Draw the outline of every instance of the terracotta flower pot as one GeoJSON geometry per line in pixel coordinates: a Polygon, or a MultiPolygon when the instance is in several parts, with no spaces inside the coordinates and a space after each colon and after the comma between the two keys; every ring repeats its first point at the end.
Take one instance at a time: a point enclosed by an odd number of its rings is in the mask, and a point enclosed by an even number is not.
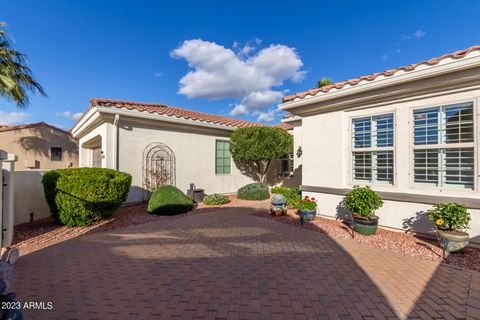
{"type": "Polygon", "coordinates": [[[437,230],[437,236],[441,246],[447,252],[455,252],[460,250],[464,248],[468,245],[469,241],[469,234],[465,232],[455,231],[437,230]]]}

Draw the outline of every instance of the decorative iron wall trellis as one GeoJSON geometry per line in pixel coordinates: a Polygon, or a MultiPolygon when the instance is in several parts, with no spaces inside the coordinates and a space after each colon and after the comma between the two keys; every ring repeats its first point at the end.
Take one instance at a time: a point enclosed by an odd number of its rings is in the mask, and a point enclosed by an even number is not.
{"type": "Polygon", "coordinates": [[[176,185],[176,160],[174,152],[166,145],[162,143],[150,143],[145,149],[143,155],[142,182],[143,181],[142,195],[143,201],[148,201],[150,194],[158,188],[165,185],[176,185]]]}

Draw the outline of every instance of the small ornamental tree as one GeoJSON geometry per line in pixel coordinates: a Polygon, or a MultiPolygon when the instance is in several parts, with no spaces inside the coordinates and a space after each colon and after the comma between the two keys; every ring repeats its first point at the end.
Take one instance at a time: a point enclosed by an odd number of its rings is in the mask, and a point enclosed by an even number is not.
{"type": "Polygon", "coordinates": [[[332,79],[328,78],[323,78],[317,81],[317,87],[319,88],[333,84],[332,83],[332,79]]]}
{"type": "Polygon", "coordinates": [[[279,128],[263,126],[254,127],[240,128],[235,130],[230,137],[230,151],[232,156],[235,161],[244,164],[258,176],[260,182],[264,183],[268,169],[272,160],[284,158],[288,157],[293,151],[293,139],[291,135],[284,130],[279,128]]]}

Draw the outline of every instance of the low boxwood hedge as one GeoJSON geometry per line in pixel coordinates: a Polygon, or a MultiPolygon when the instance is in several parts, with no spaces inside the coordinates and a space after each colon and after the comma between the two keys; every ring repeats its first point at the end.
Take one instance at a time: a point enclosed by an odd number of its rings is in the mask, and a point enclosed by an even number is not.
{"type": "Polygon", "coordinates": [[[129,174],[110,169],[100,168],[71,168],[69,169],[60,169],[50,171],[44,174],[42,181],[45,196],[51,212],[57,223],[71,227],[76,226],[87,226],[92,224],[97,221],[110,217],[113,212],[125,201],[131,186],[131,175],[129,174]]]}
{"type": "Polygon", "coordinates": [[[269,198],[270,194],[269,195],[269,190],[267,185],[263,183],[251,183],[239,189],[237,193],[237,197],[240,199],[249,200],[264,200],[269,198]]]}
{"type": "Polygon", "coordinates": [[[203,204],[208,205],[222,205],[230,202],[230,200],[228,197],[228,196],[220,194],[210,194],[212,195],[207,195],[203,200],[203,204]]]}
{"type": "Polygon", "coordinates": [[[193,201],[185,195],[182,191],[177,188],[173,186],[163,186],[154,191],[151,196],[148,205],[147,211],[150,213],[160,215],[174,215],[184,213],[193,210],[193,201]]]}

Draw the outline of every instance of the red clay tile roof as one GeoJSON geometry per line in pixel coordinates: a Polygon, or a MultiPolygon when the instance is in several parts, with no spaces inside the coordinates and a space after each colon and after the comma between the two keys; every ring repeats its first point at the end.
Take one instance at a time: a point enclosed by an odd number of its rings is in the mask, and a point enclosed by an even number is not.
{"type": "Polygon", "coordinates": [[[405,66],[399,67],[381,72],[355,78],[340,82],[334,83],[330,85],[319,88],[314,88],[306,91],[283,97],[283,102],[290,102],[298,98],[301,99],[305,98],[307,96],[313,96],[320,92],[326,93],[334,88],[338,89],[342,89],[346,85],[356,85],[360,82],[364,80],[369,81],[375,80],[378,76],[393,76],[396,72],[401,70],[406,71],[411,71],[415,70],[418,66],[423,65],[433,66],[437,64],[441,61],[448,58],[456,59],[460,59],[464,57],[470,53],[474,51],[480,51],[480,45],[476,45],[463,50],[457,51],[453,53],[447,54],[427,60],[405,66]]]}
{"type": "Polygon", "coordinates": [[[44,122],[40,122],[36,123],[26,124],[13,126],[7,125],[0,125],[0,132],[12,131],[17,130],[32,128],[36,127],[43,126],[56,130],[60,131],[64,133],[69,134],[68,132],[64,130],[44,122]]]}
{"type": "Polygon", "coordinates": [[[263,124],[219,116],[185,109],[158,104],[135,102],[123,100],[105,99],[99,99],[90,99],[91,105],[84,114],[85,114],[93,107],[105,107],[122,108],[132,110],[145,111],[151,113],[156,113],[162,115],[204,122],[209,123],[229,126],[234,127],[244,127],[263,126],[263,124]]]}
{"type": "Polygon", "coordinates": [[[289,125],[291,124],[285,123],[281,123],[276,125],[273,127],[280,128],[285,130],[289,130],[293,129],[293,126],[289,125]]]}

